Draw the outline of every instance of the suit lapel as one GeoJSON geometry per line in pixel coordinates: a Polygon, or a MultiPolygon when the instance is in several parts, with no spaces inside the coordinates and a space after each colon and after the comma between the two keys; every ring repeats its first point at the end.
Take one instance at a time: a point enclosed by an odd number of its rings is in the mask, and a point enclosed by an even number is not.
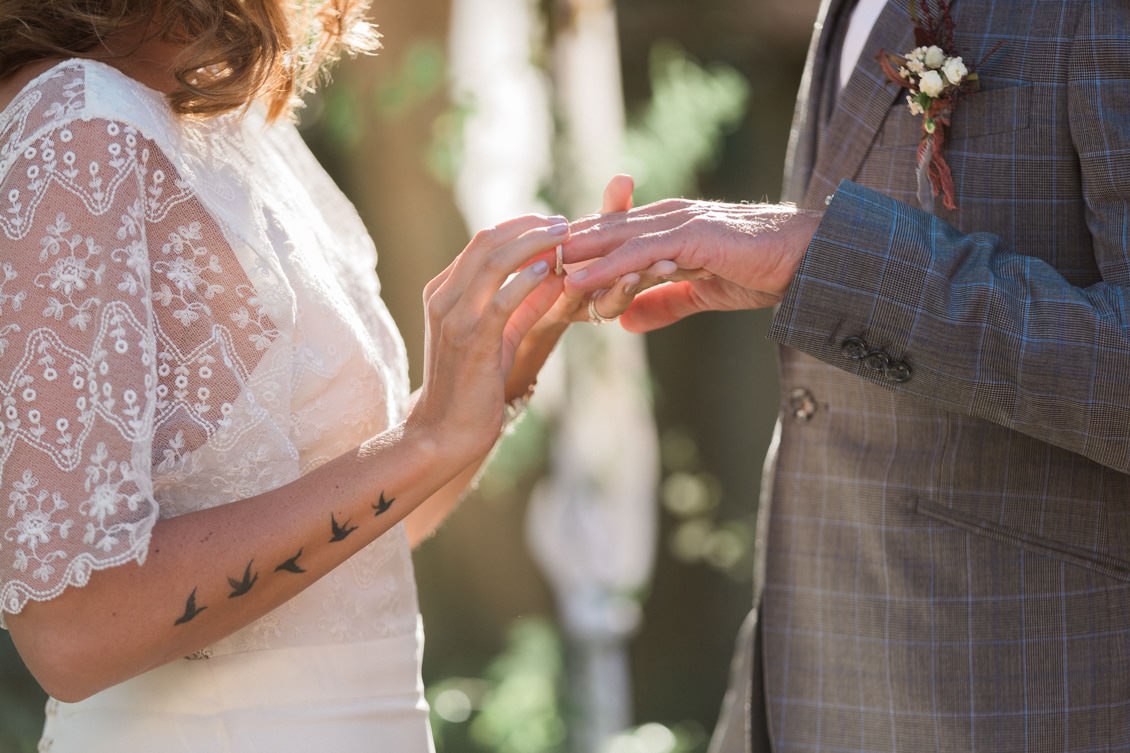
{"type": "MultiPolygon", "coordinates": [[[[890,0],[879,16],[865,44],[863,52],[845,87],[837,94],[827,122],[807,124],[819,129],[815,160],[802,205],[810,207],[823,207],[824,197],[834,191],[840,180],[855,177],[893,103],[902,91],[898,86],[888,81],[874,58],[881,49],[896,54],[905,53],[914,47],[914,28],[909,13],[909,0],[890,0]]],[[[837,86],[837,76],[826,76],[821,78],[824,89],[837,86]]],[[[846,17],[833,33],[841,35],[846,32],[846,17]]]]}
{"type": "Polygon", "coordinates": [[[830,49],[834,41],[835,23],[841,8],[854,0],[822,0],[817,16],[802,78],[799,89],[797,106],[794,113],[786,159],[786,170],[783,195],[785,201],[799,202],[804,195],[814,161],[819,129],[822,123],[821,108],[826,90],[824,85],[830,49]]]}

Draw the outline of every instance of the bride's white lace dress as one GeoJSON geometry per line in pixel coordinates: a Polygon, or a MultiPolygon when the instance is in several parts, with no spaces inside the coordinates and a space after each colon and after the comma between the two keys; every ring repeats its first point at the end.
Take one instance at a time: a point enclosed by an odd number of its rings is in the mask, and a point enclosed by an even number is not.
{"type": "MultiPolygon", "coordinates": [[[[362,224],[289,125],[267,125],[259,110],[202,121],[176,119],[160,95],[100,63],[69,60],[35,79],[0,115],[0,617],[84,584],[94,570],[144,561],[154,521],[245,498],[287,483],[400,420],[409,397],[404,347],[379,296],[375,252],[362,224]]],[[[432,748],[419,675],[421,639],[409,548],[401,524],[281,608],[210,648],[74,704],[49,703],[42,750],[54,753],[251,753],[390,751],[417,753],[432,748]]]]}

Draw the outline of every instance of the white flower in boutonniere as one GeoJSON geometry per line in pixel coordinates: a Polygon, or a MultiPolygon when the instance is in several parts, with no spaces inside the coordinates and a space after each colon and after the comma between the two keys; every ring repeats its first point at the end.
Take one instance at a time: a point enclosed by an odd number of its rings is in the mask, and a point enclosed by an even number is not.
{"type": "Polygon", "coordinates": [[[924,57],[926,68],[935,70],[942,67],[947,58],[947,56],[941,48],[935,45],[926,48],[924,57]]]}
{"type": "Polygon", "coordinates": [[[931,98],[938,98],[942,93],[945,86],[945,83],[937,70],[926,70],[920,77],[918,82],[921,93],[931,98]]]}
{"type": "Polygon", "coordinates": [[[947,59],[942,67],[942,71],[949,83],[955,85],[960,85],[963,80],[969,75],[968,69],[960,56],[955,56],[947,59]]]}
{"type": "MultiPolygon", "coordinates": [[[[929,0],[912,0],[910,8],[915,25],[915,37],[918,47],[901,57],[881,50],[877,58],[887,78],[908,90],[907,102],[910,114],[922,117],[922,138],[918,151],[918,193],[920,204],[928,211],[933,211],[933,198],[941,191],[946,208],[955,210],[953,177],[943,155],[945,133],[957,104],[964,95],[977,89],[978,77],[959,55],[953,54],[954,23],[948,1],[940,0],[937,18],[931,13],[929,0]]],[[[1000,48],[999,42],[986,59],[1000,48]]]]}

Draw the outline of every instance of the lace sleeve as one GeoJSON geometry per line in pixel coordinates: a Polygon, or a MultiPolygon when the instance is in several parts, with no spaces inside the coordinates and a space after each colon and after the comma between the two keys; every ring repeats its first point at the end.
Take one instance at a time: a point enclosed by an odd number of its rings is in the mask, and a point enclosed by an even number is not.
{"type": "Polygon", "coordinates": [[[151,450],[158,382],[157,343],[146,217],[160,208],[145,167],[151,155],[146,141],[128,126],[101,120],[75,120],[45,131],[26,142],[0,178],[0,244],[0,413],[0,627],[4,612],[18,613],[29,599],[46,600],[87,582],[91,571],[145,559],[150,532],[159,512],[151,488],[151,450]]]}

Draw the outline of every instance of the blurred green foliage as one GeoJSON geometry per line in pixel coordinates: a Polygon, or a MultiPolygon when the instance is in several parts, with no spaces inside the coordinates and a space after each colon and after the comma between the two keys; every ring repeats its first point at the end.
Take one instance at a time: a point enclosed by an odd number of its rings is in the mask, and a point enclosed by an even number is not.
{"type": "Polygon", "coordinates": [[[505,650],[487,665],[483,678],[449,678],[431,685],[427,692],[438,753],[558,753],[564,750],[566,735],[566,722],[562,699],[564,663],[562,643],[554,628],[542,618],[517,621],[510,629],[505,650]]]}
{"type": "MultiPolygon", "coordinates": [[[[567,750],[567,722],[570,711],[565,700],[565,652],[561,638],[551,622],[535,618],[518,620],[509,631],[505,650],[488,664],[482,678],[453,677],[431,685],[427,692],[438,753],[562,753],[567,750]]],[[[700,724],[685,722],[670,726],[652,722],[627,730],[607,741],[599,753],[702,753],[709,738],[700,724]]]]}
{"type": "Polygon", "coordinates": [[[700,725],[690,722],[685,722],[669,726],[657,723],[649,723],[627,730],[608,741],[600,753],[694,753],[705,750],[708,742],[708,737],[700,725]]]}
{"type": "Polygon", "coordinates": [[[755,519],[755,508],[751,507],[744,516],[728,519],[721,518],[721,505],[724,488],[717,476],[705,468],[694,439],[683,430],[671,426],[663,434],[661,441],[663,466],[666,473],[661,486],[662,509],[673,518],[674,525],[667,542],[671,556],[686,564],[704,564],[744,583],[751,578],[755,519]]]}
{"type": "Polygon", "coordinates": [[[661,41],[651,48],[649,60],[652,97],[640,113],[631,119],[625,136],[624,149],[629,171],[636,179],[634,198],[638,205],[668,197],[698,195],[698,175],[714,167],[721,157],[724,136],[735,129],[744,116],[748,107],[750,87],[743,75],[729,65],[718,63],[705,67],[694,61],[680,45],[670,41],[661,41]]]}
{"type": "Polygon", "coordinates": [[[414,41],[408,48],[407,53],[396,72],[387,81],[377,88],[373,103],[378,116],[388,118],[398,117],[420,103],[442,93],[446,84],[447,56],[442,44],[437,39],[423,38],[414,41]]]}
{"type": "Polygon", "coordinates": [[[445,93],[447,57],[441,42],[435,38],[426,37],[412,41],[399,65],[366,97],[362,98],[358,91],[344,86],[333,86],[307,98],[309,112],[303,113],[303,122],[318,121],[318,127],[323,130],[322,137],[333,143],[338,150],[348,153],[356,148],[371,113],[377,120],[402,118],[420,105],[445,93]]]}
{"type": "Polygon", "coordinates": [[[509,649],[488,666],[485,676],[492,688],[484,697],[480,712],[471,725],[471,736],[483,749],[500,753],[552,753],[560,749],[565,740],[566,728],[561,699],[561,680],[564,664],[561,643],[553,628],[545,621],[520,621],[511,629],[509,649]]]}

